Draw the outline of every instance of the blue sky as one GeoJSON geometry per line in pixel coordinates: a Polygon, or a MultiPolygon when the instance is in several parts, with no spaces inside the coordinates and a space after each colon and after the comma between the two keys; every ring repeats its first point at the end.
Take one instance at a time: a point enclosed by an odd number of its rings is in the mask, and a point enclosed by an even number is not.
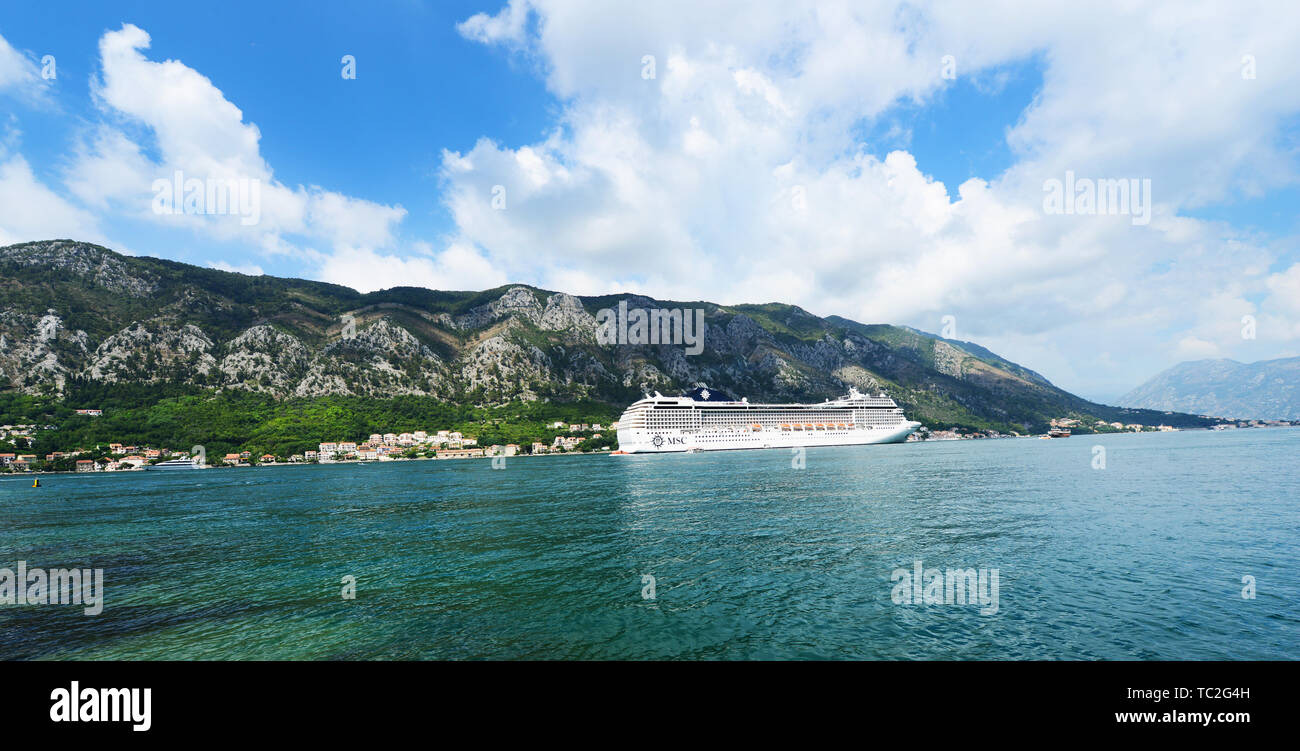
{"type": "Polygon", "coordinates": [[[648,6],[580,0],[499,0],[479,2],[165,4],[140,2],[13,5],[0,27],[0,243],[68,236],[205,266],[320,279],[368,290],[404,284],[473,290],[518,281],[584,295],[633,290],[668,299],[794,303],[818,313],[939,330],[943,316],[955,316],[958,333],[1091,398],[1111,399],[1180,360],[1225,356],[1248,361],[1300,354],[1300,256],[1296,252],[1300,128],[1300,53],[1286,33],[1295,10],[1203,1],[1167,13],[1103,1],[1083,10],[1061,1],[1030,12],[1015,3],[859,3],[824,0],[801,7],[666,1],[648,6]],[[261,187],[258,221],[249,227],[230,216],[158,214],[151,183],[180,169],[190,178],[253,178],[261,187]],[[1048,184],[1067,175],[1150,182],[1148,223],[1117,214],[1055,213],[1043,203],[1048,184]],[[356,57],[356,80],[340,76],[344,54],[356,57]],[[57,79],[41,78],[43,56],[54,55],[57,79]],[[1256,338],[1242,337],[1243,315],[1257,319],[1256,338]]]}
{"type": "MultiPolygon", "coordinates": [[[[466,39],[456,32],[456,23],[495,4],[465,2],[411,3],[258,3],[255,18],[222,5],[82,2],[69,5],[21,4],[6,11],[0,33],[14,46],[40,58],[49,53],[56,57],[58,84],[48,87],[52,102],[29,108],[10,98],[4,105],[19,108],[22,150],[42,179],[56,183],[69,147],[98,115],[91,94],[92,77],[98,75],[98,40],[105,32],[133,22],[151,34],[150,58],[178,60],[206,75],[261,130],[261,153],[285,182],[315,184],[409,210],[402,233],[411,238],[442,236],[453,227],[439,196],[441,149],[468,149],[483,135],[507,144],[524,144],[539,138],[554,120],[556,103],[527,66],[466,39]],[[339,76],[344,53],[359,59],[357,79],[345,81],[339,76]]],[[[243,264],[258,264],[270,273],[296,274],[292,260],[268,263],[237,243],[220,243],[185,232],[161,231],[146,222],[107,219],[105,230],[141,253],[200,263],[216,251],[243,264]]]]}
{"type": "Polygon", "coordinates": [[[974,75],[957,78],[947,87],[920,101],[902,101],[877,117],[863,121],[856,139],[881,160],[892,150],[905,149],[914,155],[922,171],[952,189],[971,178],[992,179],[1007,169],[1014,160],[1005,135],[1029,106],[1042,85],[1041,60],[1031,58],[974,75]]]}

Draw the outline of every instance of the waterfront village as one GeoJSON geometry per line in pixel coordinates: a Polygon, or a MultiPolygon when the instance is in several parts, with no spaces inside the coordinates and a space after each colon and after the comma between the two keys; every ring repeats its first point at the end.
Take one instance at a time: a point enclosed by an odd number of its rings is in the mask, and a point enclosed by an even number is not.
{"type": "MultiPolygon", "coordinates": [[[[364,441],[322,441],[315,450],[284,456],[243,451],[204,457],[208,467],[407,460],[416,459],[459,459],[571,453],[609,452],[614,442],[600,439],[617,429],[617,425],[551,423],[546,426],[556,434],[550,443],[514,444],[479,446],[476,437],[449,430],[372,434],[364,441]]],[[[165,447],[135,446],[115,442],[89,449],[41,454],[0,449],[0,473],[65,471],[90,472],[139,470],[162,461],[193,458],[188,451],[174,451],[165,447]]],[[[1087,433],[1172,432],[1181,429],[1167,425],[1152,426],[1057,417],[1050,422],[1052,429],[1087,433]]],[[[954,427],[944,430],[922,430],[908,439],[934,441],[971,439],[1032,437],[989,430],[979,431],[954,427]]],[[[54,425],[0,425],[0,445],[25,445],[30,449],[40,431],[56,429],[54,425]]],[[[1212,426],[1214,430],[1295,426],[1300,421],[1272,420],[1235,420],[1212,426]]],[[[76,412],[93,417],[102,416],[102,410],[89,409],[76,412]]]]}
{"type": "MultiPolygon", "coordinates": [[[[286,456],[258,455],[245,451],[203,457],[207,466],[232,466],[243,467],[259,465],[383,461],[418,459],[458,459],[610,451],[609,441],[601,441],[607,433],[616,430],[616,425],[576,423],[572,424],[557,421],[546,426],[556,434],[550,443],[536,442],[523,446],[516,444],[479,446],[476,438],[449,430],[372,434],[364,441],[321,441],[316,449],[286,456]]],[[[0,450],[0,472],[61,471],[89,472],[138,470],[163,461],[193,459],[190,452],[158,447],[127,445],[116,442],[94,448],[41,454],[0,450]]],[[[0,443],[32,446],[41,430],[53,430],[56,426],[20,425],[0,425],[0,443]]],[[[77,410],[82,414],[101,416],[101,410],[77,410]]]]}
{"type": "MultiPolygon", "coordinates": [[[[1066,431],[1083,429],[1090,433],[1143,432],[1176,432],[1178,428],[1166,425],[1149,426],[1138,424],[1126,424],[1119,422],[1107,422],[1098,420],[1087,426],[1081,420],[1074,418],[1055,418],[1050,421],[1050,428],[1054,431],[1066,431]]],[[[948,429],[932,430],[923,428],[908,438],[909,442],[918,441],[937,441],[994,438],[1014,438],[1029,437],[1013,431],[1005,434],[995,430],[964,430],[955,426],[948,429]]]]}
{"type": "MultiPolygon", "coordinates": [[[[1083,420],[1076,418],[1054,418],[1049,421],[1052,434],[1067,434],[1071,431],[1088,434],[1159,432],[1176,432],[1183,429],[1163,424],[1153,426],[1133,423],[1127,424],[1118,421],[1110,422],[1098,419],[1083,420]]],[[[908,438],[908,442],[1000,438],[1016,438],[1033,437],[1013,432],[1003,433],[993,430],[972,430],[953,427],[947,429],[934,430],[923,428],[908,438]]],[[[1242,428],[1287,427],[1300,425],[1300,421],[1276,420],[1228,420],[1223,423],[1212,426],[1213,431],[1242,428]]]]}

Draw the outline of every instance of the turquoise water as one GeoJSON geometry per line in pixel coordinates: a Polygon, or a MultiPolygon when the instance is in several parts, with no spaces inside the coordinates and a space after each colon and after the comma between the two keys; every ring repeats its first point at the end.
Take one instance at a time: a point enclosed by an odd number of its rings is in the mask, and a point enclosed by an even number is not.
{"type": "Polygon", "coordinates": [[[503,470],[472,460],[46,477],[37,491],[29,478],[0,478],[0,566],[104,568],[103,614],[87,617],[76,605],[0,606],[0,659],[832,658],[875,659],[1293,659],[1300,656],[1300,429],[1275,429],[809,449],[803,470],[782,450],[629,457],[581,456],[510,459],[503,470]],[[919,559],[929,568],[998,569],[998,611],[984,616],[977,605],[895,604],[891,573],[919,559]],[[355,600],[340,596],[345,574],[357,577],[355,600]],[[1255,576],[1257,596],[1243,600],[1242,577],[1255,576]],[[1106,448],[1106,469],[1093,469],[1095,444],[1106,448]],[[655,577],[654,600],[643,597],[643,575],[655,577]]]}

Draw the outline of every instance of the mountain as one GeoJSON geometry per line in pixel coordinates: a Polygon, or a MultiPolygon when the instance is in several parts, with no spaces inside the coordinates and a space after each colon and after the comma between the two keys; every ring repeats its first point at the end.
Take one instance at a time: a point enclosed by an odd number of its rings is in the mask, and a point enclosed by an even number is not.
{"type": "Polygon", "coordinates": [[[74,401],[77,394],[148,389],[159,393],[254,393],[271,400],[430,397],[447,404],[488,405],[515,402],[600,402],[616,412],[648,391],[672,392],[702,384],[757,401],[809,401],[841,395],[849,386],[890,393],[913,418],[935,427],[1044,431],[1051,418],[1069,416],[1151,424],[1206,425],[1192,416],[1144,412],[1095,404],[1059,389],[1038,374],[971,343],[944,339],[911,328],[820,317],[786,304],[733,305],[655,300],[634,294],[582,297],[515,284],[480,292],[401,287],[364,294],[340,285],[214,270],[156,258],[124,256],[102,247],[66,239],[0,247],[0,392],[74,401]],[[701,309],[705,326],[702,351],[691,356],[683,346],[599,344],[597,314],[625,303],[630,308],[701,309]]]}
{"type": "Polygon", "coordinates": [[[1246,363],[1225,359],[1208,359],[1181,363],[1162,372],[1121,398],[1120,403],[1134,407],[1185,412],[1241,419],[1272,419],[1291,420],[1300,419],[1300,357],[1246,363]]]}

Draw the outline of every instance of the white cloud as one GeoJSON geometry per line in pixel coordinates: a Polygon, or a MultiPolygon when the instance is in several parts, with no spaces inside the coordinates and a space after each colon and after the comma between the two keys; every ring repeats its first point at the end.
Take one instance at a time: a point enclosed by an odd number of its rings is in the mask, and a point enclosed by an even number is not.
{"type": "Polygon", "coordinates": [[[338,248],[377,248],[389,245],[393,238],[392,229],[405,215],[405,210],[400,207],[391,207],[315,188],[307,193],[309,200],[307,205],[306,220],[314,235],[327,238],[338,248]]]}
{"type": "Polygon", "coordinates": [[[1186,360],[1193,360],[1219,358],[1222,354],[1218,346],[1211,342],[1192,336],[1188,336],[1180,339],[1176,350],[1179,357],[1186,360]]]}
{"type": "MultiPolygon", "coordinates": [[[[271,256],[296,256],[304,262],[303,275],[315,274],[332,256],[310,247],[319,241],[333,254],[370,254],[394,242],[394,230],[407,213],[402,207],[382,205],[315,186],[290,186],[278,181],[259,151],[260,131],[207,77],[177,60],[153,61],[144,56],[151,39],[143,29],[129,24],[101,36],[99,47],[101,67],[91,91],[105,119],[87,129],[62,173],[67,190],[87,208],[78,208],[38,181],[25,160],[16,155],[0,165],[0,243],[64,237],[104,242],[95,215],[138,220],[186,229],[225,241],[241,241],[271,256]],[[253,211],[242,214],[231,206],[225,214],[158,213],[156,181],[175,181],[178,173],[183,187],[192,179],[202,183],[231,181],[258,189],[244,192],[253,211]],[[144,132],[149,141],[132,134],[144,132]]],[[[0,88],[39,79],[39,70],[0,38],[0,88]]],[[[264,273],[259,265],[216,262],[212,267],[252,274],[264,273]]],[[[15,123],[7,124],[2,161],[18,137],[15,123]]],[[[366,287],[367,271],[362,266],[345,283],[366,287]]]]}
{"type": "Polygon", "coordinates": [[[270,178],[269,171],[258,150],[260,133],[255,125],[243,122],[243,115],[208,78],[177,60],[153,62],[141,53],[150,47],[150,37],[145,31],[131,24],[125,24],[119,31],[105,33],[100,41],[101,77],[96,93],[106,106],[149,127],[157,140],[158,150],[171,161],[187,166],[196,174],[219,172],[251,177],[270,178]]]}
{"type": "Polygon", "coordinates": [[[467,39],[490,44],[518,45],[524,41],[527,21],[530,10],[528,0],[511,0],[495,15],[479,13],[457,25],[458,32],[467,39]]]}
{"type": "Polygon", "coordinates": [[[1266,280],[1265,285],[1272,295],[1274,303],[1281,309],[1294,314],[1300,314],[1300,262],[1292,265],[1285,271],[1270,275],[1266,280]]]}
{"type": "Polygon", "coordinates": [[[110,202],[122,205],[142,217],[149,215],[152,192],[147,188],[161,172],[141,151],[141,146],[116,129],[106,126],[98,126],[88,142],[78,144],[74,158],[75,168],[66,174],[65,182],[70,191],[87,205],[102,211],[110,208],[110,202]],[[120,199],[124,196],[136,196],[137,200],[124,202],[120,199]]]}
{"type": "Polygon", "coordinates": [[[500,286],[510,281],[503,272],[472,248],[461,244],[453,244],[433,258],[424,254],[405,256],[386,254],[369,250],[357,250],[337,253],[323,259],[320,271],[320,280],[352,287],[364,292],[400,286],[416,286],[437,289],[460,289],[477,290],[500,286]]]}
{"type": "Polygon", "coordinates": [[[224,261],[215,261],[208,264],[211,268],[223,271],[232,272],[253,276],[260,276],[265,274],[264,270],[259,266],[255,264],[233,265],[224,261]]]}
{"type": "Polygon", "coordinates": [[[39,96],[43,80],[40,75],[40,69],[35,62],[12,46],[4,37],[0,35],[0,92],[14,92],[27,97],[39,96]]]}
{"type": "Polygon", "coordinates": [[[107,116],[144,126],[154,140],[148,144],[137,142],[119,128],[102,124],[78,150],[65,178],[71,190],[87,205],[167,225],[187,228],[224,240],[241,240],[272,253],[300,252],[291,238],[322,242],[335,252],[382,248],[392,242],[394,229],[407,213],[401,206],[387,206],[314,186],[290,186],[278,181],[260,152],[260,130],[206,77],[178,60],[152,61],[142,53],[151,45],[147,32],[127,23],[119,30],[106,33],[100,40],[101,74],[93,93],[107,116]],[[178,172],[183,186],[190,180],[228,184],[229,180],[257,191],[248,211],[219,213],[157,212],[155,180],[176,182],[178,172]],[[157,160],[145,155],[157,152],[157,160]]]}
{"type": "Polygon", "coordinates": [[[0,164],[0,246],[21,242],[59,238],[72,238],[99,243],[105,242],[93,215],[70,204],[38,180],[27,161],[21,155],[15,155],[0,164]]]}

